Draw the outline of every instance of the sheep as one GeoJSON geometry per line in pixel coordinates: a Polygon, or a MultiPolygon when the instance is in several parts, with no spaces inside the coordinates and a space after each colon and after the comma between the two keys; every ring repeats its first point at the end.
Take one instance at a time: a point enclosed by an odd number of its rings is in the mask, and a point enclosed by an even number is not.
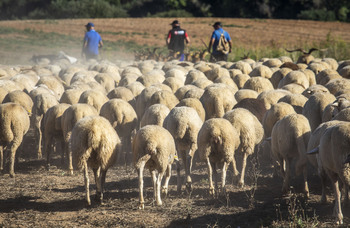
{"type": "Polygon", "coordinates": [[[216,117],[222,117],[225,113],[233,108],[233,106],[237,103],[234,97],[234,92],[228,88],[225,84],[214,84],[214,86],[210,86],[205,89],[205,91],[200,99],[201,102],[205,110],[206,114],[206,120],[216,117]]]}
{"type": "Polygon", "coordinates": [[[192,85],[193,85],[199,88],[204,89],[208,86],[213,84],[214,83],[210,80],[206,78],[200,78],[198,79],[191,84],[192,85]]]}
{"type": "MultiPolygon", "coordinates": [[[[125,86],[125,88],[130,89],[133,94],[135,98],[146,88],[143,84],[142,86],[142,83],[136,81],[130,84],[125,86]]],[[[121,87],[120,85],[119,87],[121,87]]]]}
{"type": "Polygon", "coordinates": [[[198,87],[190,89],[184,94],[183,99],[190,98],[195,98],[200,99],[200,98],[203,94],[205,90],[200,88],[196,88],[198,87]]]}
{"type": "Polygon", "coordinates": [[[21,144],[23,140],[24,135],[28,132],[30,124],[30,120],[27,112],[21,105],[14,103],[6,103],[4,104],[0,104],[0,165],[0,171],[3,171],[4,163],[4,158],[3,153],[4,149],[10,149],[9,159],[10,163],[9,164],[9,173],[12,178],[15,176],[14,167],[16,151],[21,144]]]}
{"type": "Polygon", "coordinates": [[[252,68],[249,63],[243,61],[239,61],[237,62],[230,68],[235,69],[242,70],[240,71],[244,74],[249,74],[252,70],[252,68]]]}
{"type": "Polygon", "coordinates": [[[227,69],[220,67],[214,67],[214,68],[210,70],[205,73],[206,76],[209,80],[214,82],[217,79],[224,76],[230,77],[230,75],[227,69]]]}
{"type": "Polygon", "coordinates": [[[273,104],[276,104],[280,98],[284,97],[286,95],[291,94],[290,92],[285,90],[279,89],[275,90],[273,90],[265,91],[259,94],[260,95],[256,98],[263,101],[265,105],[267,111],[268,110],[269,110],[273,104]]]}
{"type": "Polygon", "coordinates": [[[315,58],[310,54],[314,51],[319,49],[313,48],[309,49],[311,50],[306,51],[300,48],[297,49],[293,50],[288,50],[286,49],[287,52],[292,52],[299,51],[303,53],[299,58],[298,57],[297,63],[303,63],[308,64],[315,58]]]}
{"type": "Polygon", "coordinates": [[[41,121],[43,117],[43,116],[47,111],[50,108],[55,105],[59,104],[59,103],[54,95],[50,93],[42,93],[34,97],[33,101],[33,105],[31,113],[32,113],[31,118],[31,125],[33,126],[34,130],[35,142],[38,160],[42,158],[42,152],[41,148],[42,140],[41,121]]]}
{"type": "Polygon", "coordinates": [[[33,101],[29,95],[24,92],[19,90],[15,90],[8,93],[5,97],[2,103],[6,103],[10,102],[17,103],[23,106],[30,116],[32,111],[33,105],[33,101]]]}
{"type": "Polygon", "coordinates": [[[328,69],[326,69],[321,71],[317,74],[316,75],[316,83],[322,85],[326,85],[330,80],[334,79],[338,79],[342,78],[336,70],[328,69]]]}
{"type": "Polygon", "coordinates": [[[282,68],[274,72],[271,76],[269,80],[270,80],[274,88],[277,89],[278,87],[279,82],[290,72],[293,70],[289,68],[282,68]]]}
{"type": "Polygon", "coordinates": [[[255,91],[250,89],[242,89],[238,90],[235,94],[235,98],[237,102],[239,102],[244,99],[249,98],[257,98],[259,94],[255,91]]]}
{"type": "Polygon", "coordinates": [[[302,85],[294,83],[290,83],[290,84],[285,85],[282,87],[280,88],[287,91],[288,91],[293,94],[301,94],[305,89],[302,85]]]}
{"type": "Polygon", "coordinates": [[[249,74],[250,77],[260,77],[267,78],[267,79],[271,78],[271,77],[273,73],[269,67],[265,65],[262,65],[255,67],[249,74]]]}
{"type": "Polygon", "coordinates": [[[163,72],[161,73],[157,73],[149,72],[148,74],[138,77],[136,81],[138,81],[142,83],[145,87],[148,87],[154,84],[158,84],[163,82],[165,79],[164,74],[165,73],[160,70],[157,70],[163,72]]]}
{"type": "MultiPolygon", "coordinates": [[[[174,138],[177,152],[177,154],[181,159],[185,168],[186,187],[189,192],[192,190],[192,184],[191,173],[193,158],[195,153],[197,149],[197,139],[198,133],[203,123],[198,114],[194,109],[190,107],[183,106],[181,107],[174,107],[167,116],[164,121],[163,127],[169,131],[174,138]]],[[[177,187],[177,191],[180,192],[182,183],[180,179],[178,179],[177,187]]],[[[178,178],[180,175],[180,164],[181,163],[177,162],[177,166],[178,178]]]]}
{"type": "Polygon", "coordinates": [[[247,157],[255,152],[262,141],[264,136],[264,130],[262,125],[256,117],[249,110],[242,108],[236,108],[224,114],[224,118],[230,121],[230,122],[237,131],[239,135],[240,143],[238,148],[236,152],[240,152],[242,155],[242,166],[241,175],[238,183],[240,187],[244,187],[244,180],[247,157]]]}
{"type": "Polygon", "coordinates": [[[348,202],[348,187],[350,183],[349,172],[350,161],[349,157],[350,143],[350,131],[349,133],[350,126],[350,122],[342,122],[339,124],[337,124],[326,129],[324,133],[321,137],[319,147],[314,149],[318,152],[318,165],[320,170],[324,170],[327,174],[331,181],[335,196],[335,202],[333,211],[336,218],[336,224],[343,224],[343,216],[341,208],[341,194],[339,188],[339,180],[345,185],[345,202],[348,202]]]}
{"type": "Polygon", "coordinates": [[[27,93],[28,93],[33,89],[34,89],[36,83],[38,82],[39,78],[38,76],[32,76],[25,74],[18,74],[10,78],[10,80],[16,82],[16,84],[23,86],[22,89],[24,91],[27,93]]]}
{"type": "Polygon", "coordinates": [[[184,86],[184,84],[180,79],[173,77],[169,77],[165,79],[162,83],[169,86],[171,89],[174,94],[180,87],[184,86]]]}
{"type": "Polygon", "coordinates": [[[214,79],[214,83],[222,83],[227,85],[235,91],[238,91],[238,88],[234,81],[228,76],[220,76],[222,77],[218,77],[215,81],[214,79]]]}
{"type": "Polygon", "coordinates": [[[273,59],[269,59],[263,62],[263,65],[269,67],[267,68],[280,67],[282,65],[282,61],[280,59],[276,58],[271,58],[273,59]]]}
{"type": "Polygon", "coordinates": [[[304,192],[307,198],[309,195],[309,190],[307,180],[307,162],[306,151],[311,132],[311,129],[307,118],[300,114],[292,114],[286,116],[280,120],[276,122],[272,130],[271,137],[271,152],[273,156],[280,166],[280,169],[283,179],[282,193],[287,193],[289,189],[290,167],[292,158],[296,158],[297,162],[295,167],[295,171],[297,175],[301,172],[303,172],[304,180],[304,192]]]}
{"type": "Polygon", "coordinates": [[[276,122],[283,118],[284,117],[291,114],[296,114],[295,110],[294,109],[290,104],[283,102],[278,102],[280,103],[273,104],[271,107],[265,114],[262,122],[263,124],[265,135],[265,137],[270,137],[271,135],[272,129],[276,122]]]}
{"type": "Polygon", "coordinates": [[[142,127],[148,125],[154,125],[163,126],[163,124],[164,120],[169,113],[170,111],[170,109],[166,106],[162,104],[154,104],[150,106],[149,106],[144,113],[140,122],[140,127],[142,127]]]}
{"type": "Polygon", "coordinates": [[[8,90],[6,87],[0,87],[0,102],[1,104],[4,98],[5,98],[9,91],[8,90]]]}
{"type": "Polygon", "coordinates": [[[177,107],[185,106],[190,107],[194,109],[195,109],[202,121],[203,123],[205,120],[205,111],[202,104],[199,99],[193,98],[184,98],[186,99],[182,99],[176,106],[177,107]]]}
{"type": "Polygon", "coordinates": [[[309,120],[311,128],[311,131],[314,131],[322,121],[322,118],[323,112],[327,105],[332,102],[336,99],[332,94],[328,93],[314,93],[316,94],[312,95],[304,105],[302,114],[309,120]]]}
{"type": "Polygon", "coordinates": [[[190,84],[200,78],[206,78],[205,74],[202,72],[198,70],[194,69],[193,69],[189,71],[186,76],[185,85],[190,84]]]}
{"type": "Polygon", "coordinates": [[[349,79],[341,78],[339,79],[333,79],[328,82],[325,86],[333,95],[337,96],[341,94],[346,93],[350,90],[350,81],[349,79]]]}
{"type": "Polygon", "coordinates": [[[97,111],[100,111],[102,105],[108,101],[108,97],[102,93],[96,90],[87,90],[82,93],[79,99],[78,103],[84,103],[89,104],[96,108],[97,111]]]}
{"type": "Polygon", "coordinates": [[[134,95],[131,90],[125,87],[118,87],[110,91],[107,95],[108,98],[110,99],[117,98],[122,99],[128,102],[134,109],[136,105],[136,100],[134,95]]]}
{"type": "Polygon", "coordinates": [[[247,74],[237,74],[233,76],[231,76],[232,79],[236,84],[239,89],[241,89],[245,86],[244,85],[248,80],[249,78],[250,80],[250,76],[247,74]]]}
{"type": "Polygon", "coordinates": [[[160,185],[165,172],[166,172],[166,178],[162,190],[166,195],[168,191],[168,185],[171,174],[171,167],[176,155],[176,149],[174,140],[169,131],[158,125],[147,125],[138,130],[133,141],[133,157],[134,165],[137,171],[139,180],[139,209],[144,209],[143,184],[143,172],[144,168],[148,168],[151,171],[154,190],[154,198],[157,206],[163,205],[160,194],[160,185]]]}
{"type": "Polygon", "coordinates": [[[239,174],[236,167],[236,162],[234,156],[235,152],[239,145],[239,134],[229,121],[223,118],[212,118],[204,122],[198,134],[197,142],[198,144],[198,153],[201,160],[206,162],[208,168],[209,188],[209,194],[214,196],[216,192],[215,187],[217,190],[217,168],[222,168],[221,185],[222,191],[225,192],[225,188],[226,172],[231,162],[233,166],[233,172],[236,177],[239,174]],[[212,176],[214,170],[215,188],[214,188],[212,176]]]}
{"type": "Polygon", "coordinates": [[[89,186],[89,180],[88,167],[92,168],[94,173],[96,188],[96,198],[100,203],[103,199],[104,186],[107,170],[114,164],[118,153],[120,149],[120,139],[108,120],[103,117],[97,116],[88,116],[78,121],[72,130],[72,134],[70,140],[71,149],[74,161],[74,162],[79,170],[84,171],[84,178],[87,204],[91,205],[89,186]]]}
{"type": "Polygon", "coordinates": [[[137,98],[136,101],[136,106],[135,110],[137,114],[138,120],[141,120],[144,113],[146,109],[150,106],[149,104],[151,96],[157,91],[160,91],[161,89],[155,86],[151,86],[144,89],[137,98]]]}
{"type": "Polygon", "coordinates": [[[301,85],[304,89],[308,88],[310,85],[310,83],[307,77],[303,72],[299,71],[290,71],[286,76],[281,79],[278,85],[278,88],[281,88],[286,85],[289,84],[293,83],[301,85]]]}
{"type": "Polygon", "coordinates": [[[87,116],[99,115],[96,109],[92,106],[88,104],[77,103],[70,106],[64,111],[60,119],[60,124],[61,126],[64,143],[64,152],[67,156],[68,160],[68,170],[70,175],[74,174],[73,173],[72,156],[71,150],[69,148],[69,140],[71,136],[73,127],[74,127],[77,122],[81,119],[87,116]]]}
{"type": "Polygon", "coordinates": [[[85,90],[79,89],[68,89],[66,90],[65,90],[61,97],[59,102],[61,103],[72,104],[70,105],[76,104],[78,103],[81,95],[84,91],[85,90]]]}
{"type": "Polygon", "coordinates": [[[300,69],[298,70],[304,73],[306,77],[309,82],[309,86],[315,85],[316,83],[316,75],[312,70],[308,69],[300,69]]]}
{"type": "Polygon", "coordinates": [[[284,102],[289,104],[292,105],[296,113],[301,114],[304,106],[308,99],[303,95],[301,94],[288,94],[278,100],[278,102],[284,102]]]}
{"type": "Polygon", "coordinates": [[[325,93],[329,93],[329,90],[325,87],[322,85],[316,84],[314,85],[313,85],[304,90],[302,94],[303,95],[308,98],[312,95],[318,92],[325,93]]]}
{"type": "Polygon", "coordinates": [[[254,90],[259,93],[263,92],[264,91],[272,90],[274,89],[273,86],[270,81],[266,78],[260,77],[260,76],[258,77],[253,77],[247,80],[244,85],[243,88],[244,89],[250,89],[254,90]]]}
{"type": "MultiPolygon", "coordinates": [[[[129,156],[131,149],[131,139],[133,132],[137,127],[138,121],[136,112],[133,108],[128,102],[121,99],[114,98],[105,103],[101,108],[100,112],[100,116],[102,116],[109,120],[111,124],[118,134],[121,140],[122,144],[122,149],[120,153],[124,153],[124,161],[120,161],[126,164],[131,163],[131,156],[129,156]]],[[[117,159],[120,160],[122,159],[117,159]]]]}
{"type": "Polygon", "coordinates": [[[238,102],[233,108],[234,109],[239,108],[243,108],[248,110],[249,111],[262,123],[264,116],[267,110],[266,109],[264,104],[261,100],[253,98],[247,98],[238,102]]]}
{"type": "Polygon", "coordinates": [[[116,87],[116,83],[112,76],[107,73],[98,73],[94,78],[96,81],[104,87],[107,93],[114,89],[116,87]]]}
{"type": "Polygon", "coordinates": [[[61,124],[61,119],[62,115],[67,108],[71,106],[68,104],[62,103],[64,104],[58,104],[51,107],[50,107],[44,115],[44,117],[42,120],[41,126],[43,134],[44,146],[44,151],[46,154],[47,158],[47,162],[46,166],[48,170],[50,167],[50,158],[52,146],[52,142],[54,138],[55,139],[61,143],[61,150],[62,154],[61,158],[61,162],[64,163],[64,153],[65,151],[63,145],[63,136],[61,124]]]}
{"type": "Polygon", "coordinates": [[[38,86],[42,84],[46,85],[50,90],[54,91],[58,100],[60,99],[64,91],[65,90],[61,80],[60,79],[53,76],[42,76],[37,83],[36,86],[38,86]]]}
{"type": "Polygon", "coordinates": [[[179,101],[175,95],[173,93],[166,90],[162,90],[154,92],[149,101],[149,105],[155,104],[157,103],[166,105],[170,110],[174,107],[179,103],[179,101]]]}

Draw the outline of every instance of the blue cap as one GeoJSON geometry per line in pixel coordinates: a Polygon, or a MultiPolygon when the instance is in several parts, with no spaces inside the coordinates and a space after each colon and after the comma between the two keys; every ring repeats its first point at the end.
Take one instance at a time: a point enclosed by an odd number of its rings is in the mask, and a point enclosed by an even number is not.
{"type": "Polygon", "coordinates": [[[94,24],[91,22],[90,22],[84,26],[88,27],[94,27],[94,24]]]}

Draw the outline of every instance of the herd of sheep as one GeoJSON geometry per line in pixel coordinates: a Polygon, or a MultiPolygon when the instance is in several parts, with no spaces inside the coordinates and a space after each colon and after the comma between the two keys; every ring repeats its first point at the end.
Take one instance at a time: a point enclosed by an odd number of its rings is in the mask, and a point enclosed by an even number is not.
{"type": "Polygon", "coordinates": [[[340,225],[343,221],[340,184],[344,186],[344,200],[348,201],[348,187],[350,183],[350,89],[350,60],[339,62],[331,58],[317,59],[310,55],[294,63],[287,55],[276,58],[264,58],[258,61],[246,59],[235,62],[224,62],[210,63],[203,61],[195,63],[184,61],[158,62],[154,60],[110,62],[106,60],[71,63],[62,58],[53,62],[44,60],[36,65],[0,66],[0,171],[8,172],[11,177],[15,176],[16,153],[29,129],[33,129],[38,160],[45,154],[48,170],[53,150],[59,152],[71,175],[75,169],[83,171],[84,175],[87,204],[91,204],[89,189],[88,167],[93,170],[96,186],[96,201],[103,200],[104,185],[107,171],[112,165],[133,163],[139,177],[139,208],[144,209],[143,184],[143,173],[145,168],[150,170],[154,188],[154,199],[157,205],[162,205],[161,194],[167,194],[172,164],[177,166],[177,191],[181,192],[183,183],[189,191],[193,188],[191,174],[193,161],[197,159],[208,165],[209,193],[213,195],[225,192],[226,173],[231,164],[239,186],[244,186],[247,161],[250,155],[257,154],[269,162],[274,171],[283,177],[282,192],[288,194],[292,163],[294,159],[296,174],[302,173],[304,177],[304,193],[307,198],[309,193],[307,177],[308,164],[312,165],[320,177],[322,185],[322,201],[326,201],[325,189],[326,177],[331,180],[335,196],[334,216],[340,225]],[[218,186],[217,169],[221,169],[221,186],[218,186]],[[181,166],[186,176],[181,178],[181,166]]]}

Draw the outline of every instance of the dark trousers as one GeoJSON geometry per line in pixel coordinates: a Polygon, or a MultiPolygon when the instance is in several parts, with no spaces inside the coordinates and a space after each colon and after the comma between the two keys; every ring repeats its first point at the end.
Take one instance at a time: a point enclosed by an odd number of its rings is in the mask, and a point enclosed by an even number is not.
{"type": "Polygon", "coordinates": [[[210,62],[227,61],[228,56],[227,54],[219,53],[212,53],[210,57],[210,61],[209,59],[210,62]]]}

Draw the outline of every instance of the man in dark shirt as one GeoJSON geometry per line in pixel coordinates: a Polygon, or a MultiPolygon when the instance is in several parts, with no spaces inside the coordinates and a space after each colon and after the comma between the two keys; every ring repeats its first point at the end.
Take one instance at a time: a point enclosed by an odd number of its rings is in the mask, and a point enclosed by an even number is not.
{"type": "Polygon", "coordinates": [[[172,29],[169,31],[168,36],[166,42],[170,51],[174,53],[179,52],[181,57],[180,56],[180,61],[183,61],[184,59],[184,50],[185,46],[184,42],[186,41],[187,44],[190,43],[190,40],[186,30],[180,28],[180,26],[178,20],[174,20],[170,25],[172,25],[172,29]]]}
{"type": "Polygon", "coordinates": [[[98,59],[99,49],[99,48],[103,46],[103,43],[100,35],[94,29],[94,24],[90,22],[85,26],[87,30],[84,37],[83,49],[82,54],[85,55],[86,60],[91,59],[98,59]]]}

